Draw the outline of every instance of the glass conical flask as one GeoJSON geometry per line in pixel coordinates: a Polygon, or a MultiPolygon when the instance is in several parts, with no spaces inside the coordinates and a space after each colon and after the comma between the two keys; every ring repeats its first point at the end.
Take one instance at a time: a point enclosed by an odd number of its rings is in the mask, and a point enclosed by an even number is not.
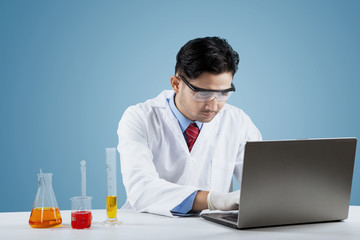
{"type": "Polygon", "coordinates": [[[38,188],[35,200],[29,221],[30,226],[34,228],[47,228],[59,226],[62,222],[62,220],[53,189],[52,184],[52,173],[43,173],[40,169],[40,173],[38,175],[38,188]]]}

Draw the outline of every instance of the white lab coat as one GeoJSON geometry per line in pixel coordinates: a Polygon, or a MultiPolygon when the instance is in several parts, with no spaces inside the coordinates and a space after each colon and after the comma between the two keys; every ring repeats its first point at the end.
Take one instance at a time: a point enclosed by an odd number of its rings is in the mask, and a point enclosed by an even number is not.
{"type": "Polygon", "coordinates": [[[212,190],[225,193],[232,189],[232,179],[233,173],[240,184],[242,173],[243,152],[246,141],[256,141],[262,138],[260,133],[248,116],[241,110],[227,103],[211,122],[204,123],[190,154],[179,124],[172,112],[167,101],[173,94],[173,90],[165,90],[155,98],[128,108],[120,120],[117,133],[119,138],[118,150],[120,154],[121,170],[127,196],[127,201],[123,207],[132,208],[139,211],[171,216],[170,210],[179,204],[195,190],[212,190]]]}

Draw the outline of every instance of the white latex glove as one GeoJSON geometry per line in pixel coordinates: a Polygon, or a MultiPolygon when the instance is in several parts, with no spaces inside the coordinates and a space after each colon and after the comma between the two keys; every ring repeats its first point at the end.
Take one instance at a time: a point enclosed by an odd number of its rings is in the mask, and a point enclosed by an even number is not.
{"type": "Polygon", "coordinates": [[[240,198],[240,190],[237,191],[228,193],[219,193],[214,191],[210,191],[207,197],[207,202],[209,210],[219,210],[223,211],[234,210],[238,210],[240,198]]]}

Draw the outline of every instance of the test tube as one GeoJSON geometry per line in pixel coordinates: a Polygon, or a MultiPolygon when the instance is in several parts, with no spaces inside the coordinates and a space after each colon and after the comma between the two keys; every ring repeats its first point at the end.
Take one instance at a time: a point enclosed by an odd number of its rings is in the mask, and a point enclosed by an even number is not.
{"type": "Polygon", "coordinates": [[[118,224],[120,223],[117,219],[117,183],[116,162],[116,149],[114,148],[106,148],[106,202],[106,206],[107,218],[105,223],[112,225],[118,224]]]}

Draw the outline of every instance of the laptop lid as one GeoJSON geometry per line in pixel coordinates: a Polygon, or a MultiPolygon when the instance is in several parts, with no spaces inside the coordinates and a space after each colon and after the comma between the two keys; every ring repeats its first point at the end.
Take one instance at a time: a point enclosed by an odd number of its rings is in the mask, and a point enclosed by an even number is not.
{"type": "Polygon", "coordinates": [[[319,139],[272,141],[248,142],[245,147],[243,171],[238,219],[237,228],[245,228],[326,221],[342,220],[347,218],[349,205],[357,138],[341,138],[339,139],[319,139]]]}

